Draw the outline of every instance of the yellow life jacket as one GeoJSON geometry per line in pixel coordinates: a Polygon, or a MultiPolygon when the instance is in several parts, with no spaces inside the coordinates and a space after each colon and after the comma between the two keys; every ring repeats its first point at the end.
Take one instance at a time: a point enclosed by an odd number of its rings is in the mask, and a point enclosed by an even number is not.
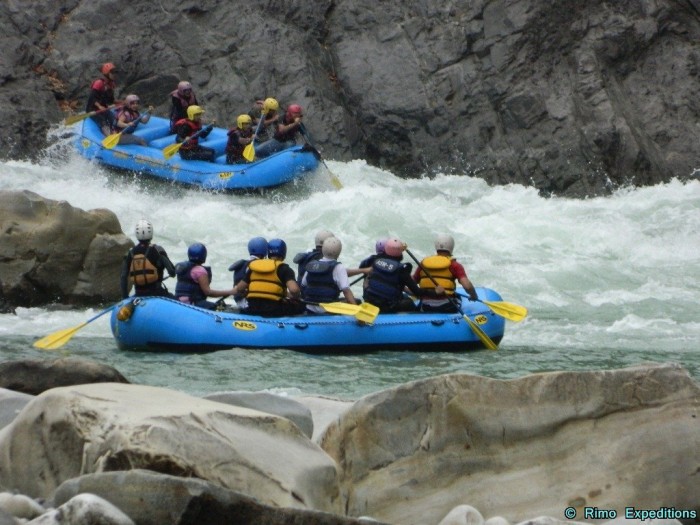
{"type": "MultiPolygon", "coordinates": [[[[423,259],[421,266],[430,273],[430,276],[441,286],[445,289],[447,295],[452,295],[455,293],[456,285],[455,279],[450,270],[452,258],[442,255],[433,255],[423,259]]],[[[424,289],[435,289],[436,285],[421,268],[419,275],[419,286],[424,289]]]]}
{"type": "Polygon", "coordinates": [[[151,248],[150,245],[144,254],[135,254],[132,259],[129,272],[129,277],[131,284],[138,286],[144,286],[159,282],[159,277],[157,269],[147,257],[148,253],[151,248]]]}
{"type": "Polygon", "coordinates": [[[286,295],[286,287],[280,280],[277,274],[277,269],[284,262],[271,259],[258,259],[250,262],[249,267],[251,272],[247,298],[257,298],[278,301],[282,300],[286,295]]]}

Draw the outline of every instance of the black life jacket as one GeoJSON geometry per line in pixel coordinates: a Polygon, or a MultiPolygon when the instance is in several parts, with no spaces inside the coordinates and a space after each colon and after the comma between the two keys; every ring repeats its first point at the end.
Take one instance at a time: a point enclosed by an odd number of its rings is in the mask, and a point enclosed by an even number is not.
{"type": "MultiPolygon", "coordinates": [[[[206,299],[206,298],[198,282],[194,281],[191,277],[190,273],[193,267],[199,265],[190,261],[184,261],[176,264],[177,281],[175,291],[176,297],[189,297],[191,305],[193,304],[206,299]]],[[[212,272],[210,267],[204,266],[210,282],[212,278],[212,272]]]]}
{"type": "Polygon", "coordinates": [[[383,257],[379,257],[374,262],[372,266],[372,270],[367,279],[368,285],[364,293],[365,296],[373,296],[381,299],[387,302],[393,302],[401,299],[403,292],[403,285],[400,276],[401,271],[404,266],[401,262],[395,259],[383,257]]]}
{"type": "Polygon", "coordinates": [[[314,260],[318,260],[322,258],[322,253],[320,248],[314,248],[312,251],[299,253],[294,257],[293,262],[297,264],[298,266],[297,278],[299,283],[302,281],[305,271],[306,265],[310,262],[314,260]]]}
{"type": "Polygon", "coordinates": [[[333,278],[333,270],[339,261],[330,261],[312,260],[306,266],[306,285],[302,290],[303,298],[308,301],[323,303],[337,301],[339,297],[340,291],[333,278]]]}

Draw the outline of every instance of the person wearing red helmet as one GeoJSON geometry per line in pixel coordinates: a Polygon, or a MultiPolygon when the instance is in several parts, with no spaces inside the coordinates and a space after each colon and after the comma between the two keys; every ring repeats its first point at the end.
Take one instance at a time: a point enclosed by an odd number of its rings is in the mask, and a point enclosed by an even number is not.
{"type": "Polygon", "coordinates": [[[96,122],[105,136],[110,135],[114,129],[115,125],[115,117],[109,109],[115,102],[115,95],[116,83],[115,76],[117,72],[116,66],[113,63],[109,62],[102,65],[100,69],[102,77],[95,80],[91,83],[90,92],[86,106],[86,112],[92,112],[99,111],[99,113],[89,117],[96,122]]]}
{"type": "Polygon", "coordinates": [[[297,104],[292,104],[287,107],[285,114],[275,122],[273,138],[265,142],[258,148],[256,148],[256,156],[262,158],[291,147],[297,145],[297,137],[301,135],[303,112],[303,108],[297,104]]]}
{"type": "Polygon", "coordinates": [[[367,302],[378,307],[382,313],[392,313],[402,311],[418,311],[412,298],[404,296],[404,289],[407,288],[414,296],[421,297],[444,293],[444,289],[438,287],[434,290],[421,289],[411,276],[412,265],[408,263],[402,263],[403,253],[406,246],[396,237],[387,239],[384,245],[384,253],[379,255],[374,261],[365,280],[363,298],[367,302]]]}
{"type": "Polygon", "coordinates": [[[180,81],[176,89],[170,93],[171,101],[171,111],[170,115],[171,133],[176,133],[175,129],[175,125],[179,120],[187,118],[187,108],[191,106],[195,106],[199,105],[197,98],[193,91],[192,84],[187,81],[180,81]]]}

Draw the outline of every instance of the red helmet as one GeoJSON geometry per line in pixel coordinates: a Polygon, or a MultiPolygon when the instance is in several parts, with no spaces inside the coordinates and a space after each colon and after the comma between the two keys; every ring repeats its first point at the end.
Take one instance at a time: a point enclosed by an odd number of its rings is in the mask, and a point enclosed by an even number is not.
{"type": "Polygon", "coordinates": [[[403,243],[397,238],[389,238],[385,244],[384,250],[385,254],[391,257],[401,257],[404,249],[403,243]]]}
{"type": "Polygon", "coordinates": [[[107,75],[111,72],[116,71],[116,67],[113,63],[109,62],[104,64],[101,67],[101,72],[103,75],[107,75]]]}
{"type": "Polygon", "coordinates": [[[297,104],[293,104],[287,107],[287,116],[291,116],[294,115],[298,116],[302,116],[303,110],[302,106],[301,106],[297,104]]]}

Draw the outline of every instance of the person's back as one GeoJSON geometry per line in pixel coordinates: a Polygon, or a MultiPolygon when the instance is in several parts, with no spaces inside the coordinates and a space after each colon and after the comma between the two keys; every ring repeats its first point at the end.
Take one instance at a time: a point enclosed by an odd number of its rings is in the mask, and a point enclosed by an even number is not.
{"type": "MultiPolygon", "coordinates": [[[[346,302],[352,304],[356,302],[349,285],[348,273],[344,265],[337,260],[342,250],[342,244],[340,240],[334,237],[328,237],[323,242],[321,259],[310,261],[306,266],[306,271],[302,280],[302,296],[305,301],[320,303],[337,302],[342,291],[346,302]]],[[[326,313],[322,307],[308,303],[306,309],[313,313],[326,313]]]]}
{"type": "Polygon", "coordinates": [[[412,268],[411,263],[402,263],[402,253],[404,249],[403,243],[399,239],[391,238],[386,241],[384,255],[376,258],[366,279],[363,296],[364,300],[380,308],[380,312],[387,313],[405,311],[416,311],[417,307],[410,297],[404,297],[404,288],[408,287],[412,294],[420,297],[425,294],[411,277],[410,273],[412,268]]]}
{"type": "Polygon", "coordinates": [[[188,260],[176,264],[177,283],[175,291],[176,298],[181,302],[212,310],[216,308],[216,303],[207,300],[207,297],[225,297],[233,294],[233,290],[217,290],[211,289],[212,271],[210,267],[204,266],[207,256],[207,249],[202,243],[194,243],[188,247],[188,260]]]}
{"type": "Polygon", "coordinates": [[[171,296],[163,283],[165,270],[172,278],[176,273],[175,268],[162,247],[151,243],[153,235],[153,228],[151,223],[144,219],[137,223],[135,232],[138,244],[129,250],[123,261],[120,283],[121,294],[123,299],[127,298],[132,285],[136,296],[171,296]]]}
{"type": "Polygon", "coordinates": [[[268,244],[268,259],[250,261],[249,266],[249,271],[244,280],[234,287],[234,294],[242,293],[247,291],[246,297],[248,305],[244,313],[269,317],[296,315],[304,312],[304,305],[298,301],[300,290],[295,278],[294,270],[284,262],[287,248],[285,242],[280,239],[271,239],[268,244]]]}
{"type": "Polygon", "coordinates": [[[302,281],[305,273],[306,265],[312,261],[320,259],[322,256],[322,245],[326,238],[334,237],[334,234],[328,230],[320,230],[315,234],[314,243],[314,248],[306,252],[297,253],[292,261],[298,266],[297,274],[299,284],[302,281]]]}
{"type": "Polygon", "coordinates": [[[422,289],[434,291],[439,285],[445,292],[438,294],[424,297],[421,302],[421,310],[427,312],[456,312],[460,303],[460,298],[456,294],[456,284],[459,282],[467,293],[470,300],[477,300],[477,294],[473,284],[469,281],[464,268],[452,255],[454,248],[454,239],[448,235],[437,235],[435,242],[436,254],[427,257],[422,260],[413,277],[422,289]]]}
{"type": "MultiPolygon", "coordinates": [[[[249,240],[248,247],[249,259],[240,259],[229,266],[229,271],[233,271],[233,281],[234,289],[245,277],[248,274],[250,262],[267,258],[268,246],[267,240],[262,237],[256,237],[249,240]]],[[[240,292],[234,295],[234,300],[241,309],[247,308],[248,304],[247,299],[245,294],[240,292]]]]}

